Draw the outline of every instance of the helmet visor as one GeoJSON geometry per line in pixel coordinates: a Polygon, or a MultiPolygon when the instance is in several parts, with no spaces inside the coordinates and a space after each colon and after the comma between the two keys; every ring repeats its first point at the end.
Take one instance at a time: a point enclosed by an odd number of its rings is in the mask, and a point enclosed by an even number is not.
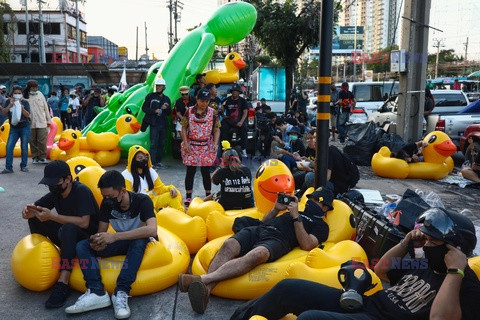
{"type": "Polygon", "coordinates": [[[423,224],[419,229],[426,234],[441,240],[452,240],[456,235],[454,222],[443,209],[439,208],[431,208],[426,211],[421,215],[417,218],[417,223],[423,224]]]}

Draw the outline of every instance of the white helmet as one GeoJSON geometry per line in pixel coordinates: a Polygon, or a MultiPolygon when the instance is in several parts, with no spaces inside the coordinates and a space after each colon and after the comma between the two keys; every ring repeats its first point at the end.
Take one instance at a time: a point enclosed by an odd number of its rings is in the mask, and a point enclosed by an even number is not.
{"type": "Polygon", "coordinates": [[[162,78],[156,78],[155,81],[155,85],[162,85],[166,86],[166,83],[164,79],[162,78]]]}
{"type": "Polygon", "coordinates": [[[77,94],[75,90],[71,90],[69,94],[70,95],[77,96],[77,94]]]}
{"type": "Polygon", "coordinates": [[[116,91],[118,91],[118,87],[115,85],[114,85],[109,88],[116,91]]]}

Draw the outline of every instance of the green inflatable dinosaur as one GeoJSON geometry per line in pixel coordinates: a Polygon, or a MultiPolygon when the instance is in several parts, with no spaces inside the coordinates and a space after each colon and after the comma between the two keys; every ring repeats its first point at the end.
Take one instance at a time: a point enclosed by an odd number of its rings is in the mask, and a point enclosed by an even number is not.
{"type": "MultiPolygon", "coordinates": [[[[122,94],[114,95],[106,109],[102,110],[92,122],[82,131],[84,136],[88,131],[98,132],[115,132],[116,119],[122,115],[128,113],[133,114],[140,123],[144,119],[144,113],[141,108],[146,95],[153,91],[153,83],[156,77],[163,77],[166,82],[166,88],[164,94],[168,96],[173,103],[179,96],[178,88],[185,85],[190,87],[195,80],[196,75],[203,72],[212,57],[216,45],[221,46],[226,46],[234,44],[245,38],[252,31],[258,14],[252,5],[244,2],[230,2],[218,8],[212,15],[205,24],[191,31],[187,36],[177,43],[164,62],[155,64],[149,69],[145,83],[135,85],[122,94]]],[[[120,144],[122,149],[127,150],[134,144],[144,145],[144,139],[149,139],[144,131],[121,137],[120,144]]],[[[172,134],[167,134],[168,138],[172,134]]]]}

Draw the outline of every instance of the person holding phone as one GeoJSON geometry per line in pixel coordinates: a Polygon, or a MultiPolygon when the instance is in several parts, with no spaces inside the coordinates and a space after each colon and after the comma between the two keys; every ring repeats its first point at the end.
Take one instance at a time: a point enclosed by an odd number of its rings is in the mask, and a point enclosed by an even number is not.
{"type": "MultiPolygon", "coordinates": [[[[206,309],[210,293],[218,282],[240,276],[247,273],[262,263],[273,262],[289,252],[296,246],[308,251],[316,247],[328,238],[329,228],[323,218],[328,211],[333,210],[333,194],[329,189],[319,188],[310,194],[303,213],[298,211],[298,200],[295,196],[289,204],[276,202],[274,206],[256,226],[245,227],[233,236],[226,240],[210,264],[207,274],[201,276],[185,274],[180,274],[178,283],[180,292],[188,292],[189,299],[193,310],[201,315],[206,309]],[[278,216],[279,212],[288,209],[288,213],[278,216]]],[[[281,199],[286,199],[285,195],[281,195],[281,199]]]]}
{"type": "Polygon", "coordinates": [[[327,286],[320,283],[298,279],[286,279],[281,281],[264,295],[239,307],[231,317],[231,320],[249,319],[253,314],[271,319],[279,319],[291,312],[298,315],[298,320],[326,319],[351,320],[371,320],[384,319],[399,320],[410,319],[425,320],[432,319],[457,320],[461,319],[470,320],[478,319],[478,302],[480,298],[480,283],[475,273],[468,265],[467,257],[471,256],[477,241],[474,224],[465,216],[453,211],[440,208],[430,208],[421,214],[417,220],[420,227],[409,232],[404,239],[385,253],[375,266],[375,272],[382,280],[390,282],[390,287],[363,298],[363,308],[357,312],[344,311],[338,303],[343,290],[327,286]],[[423,248],[425,258],[413,260],[406,256],[416,248],[423,248]]]}
{"type": "Polygon", "coordinates": [[[98,225],[98,206],[91,190],[80,182],[73,180],[69,166],[66,162],[59,160],[48,163],[44,169],[44,176],[39,184],[48,185],[49,192],[33,204],[26,205],[22,211],[22,217],[28,220],[30,232],[44,235],[60,248],[60,265],[51,268],[60,268],[60,276],[45,304],[45,308],[57,308],[64,305],[70,292],[68,285],[71,271],[74,265],[76,255],[76,246],[78,242],[89,237],[96,232],[98,225]]]}

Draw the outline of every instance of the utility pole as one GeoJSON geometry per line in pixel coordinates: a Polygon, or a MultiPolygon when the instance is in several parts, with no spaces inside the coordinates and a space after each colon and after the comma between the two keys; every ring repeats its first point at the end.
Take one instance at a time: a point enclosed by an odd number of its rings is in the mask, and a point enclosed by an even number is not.
{"type": "MultiPolygon", "coordinates": [[[[397,133],[407,142],[415,142],[421,139],[423,127],[426,71],[426,63],[428,62],[423,59],[409,59],[405,62],[407,66],[406,71],[400,73],[397,120],[397,133]]],[[[418,53],[422,55],[428,52],[429,21],[431,4],[431,0],[420,1],[414,0],[406,0],[405,3],[403,17],[402,36],[400,45],[400,49],[410,53],[418,53]]]]}
{"type": "Polygon", "coordinates": [[[175,0],[173,12],[174,22],[175,20],[174,31],[175,29],[173,45],[172,47],[178,42],[177,31],[177,22],[178,24],[181,20],[181,15],[179,11],[181,11],[183,8],[184,3],[180,2],[182,1],[175,0]]]}
{"type": "Polygon", "coordinates": [[[81,63],[80,41],[80,34],[79,19],[80,15],[78,7],[78,0],[75,0],[75,4],[76,20],[76,39],[77,57],[77,63],[81,63]]]}
{"type": "Polygon", "coordinates": [[[47,59],[46,60],[45,51],[45,37],[43,31],[43,21],[42,8],[42,4],[45,3],[41,0],[38,0],[38,23],[40,26],[40,37],[39,42],[40,40],[39,49],[40,49],[39,56],[40,63],[45,63],[47,59]]]}
{"type": "Polygon", "coordinates": [[[136,62],[138,62],[138,25],[136,28],[136,62]]]}
{"type": "Polygon", "coordinates": [[[149,50],[147,44],[147,28],[146,21],[144,22],[145,26],[145,50],[147,58],[147,62],[149,60],[148,51],[149,50]]]}
{"type": "Polygon", "coordinates": [[[31,61],[30,46],[29,33],[29,28],[28,9],[28,0],[24,0],[25,6],[25,10],[26,28],[26,38],[27,50],[27,54],[26,61],[24,62],[30,63],[31,61]]]}
{"type": "Polygon", "coordinates": [[[469,37],[467,37],[466,42],[465,44],[464,42],[465,50],[464,62],[463,75],[467,74],[466,73],[466,71],[467,57],[468,49],[469,37]]]}
{"type": "Polygon", "coordinates": [[[314,184],[316,188],[321,186],[325,187],[327,182],[328,146],[329,136],[330,106],[330,102],[332,63],[332,37],[333,29],[334,7],[333,0],[325,0],[321,2],[321,17],[319,27],[319,58],[318,81],[317,109],[316,118],[316,126],[317,130],[316,141],[316,161],[315,180],[314,184]]]}
{"type": "Polygon", "coordinates": [[[168,35],[169,51],[173,48],[173,31],[172,26],[173,20],[172,22],[173,16],[173,9],[172,0],[167,0],[168,2],[167,7],[169,10],[169,31],[168,35]]]}
{"type": "Polygon", "coordinates": [[[433,39],[433,40],[436,44],[437,45],[432,46],[437,48],[436,60],[435,69],[435,78],[439,77],[438,76],[438,71],[439,55],[440,47],[444,47],[443,43],[442,45],[443,39],[433,39]]]}
{"type": "MultiPolygon", "coordinates": [[[[357,38],[357,5],[359,4],[356,4],[354,8],[355,8],[355,22],[354,29],[355,27],[354,34],[354,56],[356,57],[357,38]]],[[[352,81],[355,82],[356,80],[356,59],[353,59],[353,77],[352,81]]]]}

